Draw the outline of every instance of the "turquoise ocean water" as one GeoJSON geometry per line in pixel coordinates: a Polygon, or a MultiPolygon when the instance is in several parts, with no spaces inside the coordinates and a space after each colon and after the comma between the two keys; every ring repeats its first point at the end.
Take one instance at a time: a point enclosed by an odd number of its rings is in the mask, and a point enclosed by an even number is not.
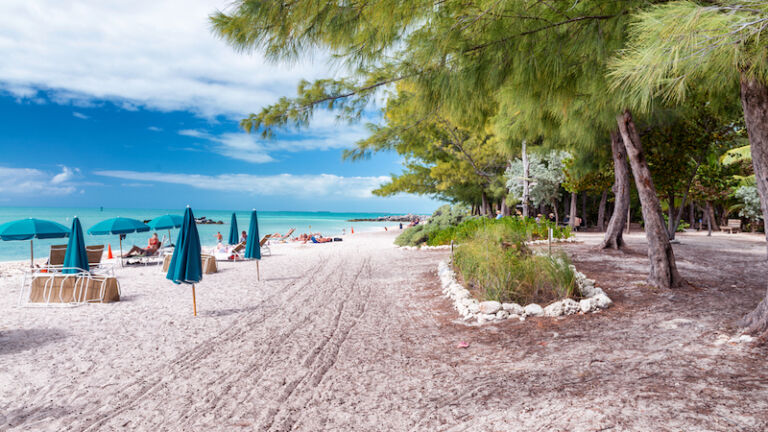
{"type": "MultiPolygon", "coordinates": [[[[340,235],[344,229],[348,234],[353,226],[356,231],[380,229],[386,224],[379,222],[346,222],[350,219],[367,218],[390,215],[386,213],[343,213],[321,212],[279,212],[259,211],[259,230],[262,238],[265,234],[279,232],[284,234],[291,228],[296,228],[296,234],[306,232],[319,232],[327,236],[340,235]]],[[[184,209],[144,209],[54,208],[0,207],[0,224],[11,221],[31,217],[55,221],[70,228],[73,216],[78,216],[82,224],[84,233],[93,225],[102,220],[118,216],[146,220],[166,214],[176,214],[183,215],[184,209]]],[[[210,219],[223,221],[224,225],[197,225],[203,246],[211,246],[216,244],[215,234],[220,231],[226,243],[228,238],[232,211],[210,210],[193,210],[196,217],[204,216],[210,219]]],[[[29,241],[0,241],[0,261],[19,260],[29,259],[30,251],[29,241]]],[[[51,244],[66,244],[66,239],[34,240],[35,259],[47,257],[51,244]]],[[[86,244],[111,244],[114,254],[118,253],[118,235],[94,236],[85,233],[86,244]]],[[[150,233],[129,234],[123,242],[123,250],[127,251],[134,244],[142,247],[146,246],[150,233]]],[[[250,219],[250,210],[235,211],[239,230],[248,230],[250,219]]],[[[170,231],[174,244],[178,233],[178,228],[170,231]]],[[[169,235],[166,230],[157,232],[161,238],[169,235]]],[[[393,226],[398,224],[389,222],[385,225],[393,226]]]]}

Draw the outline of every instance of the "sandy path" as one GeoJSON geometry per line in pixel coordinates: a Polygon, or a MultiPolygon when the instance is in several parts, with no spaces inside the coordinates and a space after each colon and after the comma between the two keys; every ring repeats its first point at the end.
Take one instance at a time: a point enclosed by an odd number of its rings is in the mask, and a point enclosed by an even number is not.
{"type": "MultiPolygon", "coordinates": [[[[51,310],[13,308],[18,280],[12,277],[0,278],[0,417],[0,430],[60,431],[161,430],[375,431],[380,430],[729,430],[760,431],[768,429],[768,373],[765,368],[766,349],[717,342],[717,335],[730,332],[733,320],[754,305],[765,280],[759,241],[691,237],[676,247],[682,273],[696,286],[676,291],[653,291],[641,285],[646,259],[641,252],[593,254],[587,244],[568,246],[581,270],[600,281],[617,306],[597,315],[500,323],[479,328],[461,325],[447,300],[440,298],[435,265],[445,252],[401,251],[391,246],[391,234],[354,235],[340,244],[275,247],[275,255],[262,261],[262,282],[254,281],[252,263],[225,263],[221,272],[205,279],[198,289],[199,318],[192,318],[189,288],[172,286],[155,267],[122,270],[125,301],[116,304],[51,310]],[[461,339],[472,343],[469,349],[454,348],[461,339]],[[735,276],[729,269],[736,264],[746,269],[735,276]]],[[[632,250],[642,251],[642,236],[629,237],[632,250]]],[[[596,242],[595,236],[583,236],[587,243],[596,242]]]]}

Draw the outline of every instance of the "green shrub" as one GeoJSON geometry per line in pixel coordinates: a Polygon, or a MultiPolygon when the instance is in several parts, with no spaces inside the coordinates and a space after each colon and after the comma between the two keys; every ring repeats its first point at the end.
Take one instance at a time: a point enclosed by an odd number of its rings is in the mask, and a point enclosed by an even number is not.
{"type": "Polygon", "coordinates": [[[431,246],[444,245],[448,244],[452,241],[459,243],[467,239],[472,238],[479,229],[492,226],[502,226],[506,229],[520,234],[527,240],[531,240],[544,239],[548,238],[548,229],[552,227],[554,238],[567,238],[571,236],[570,228],[556,226],[553,222],[547,221],[537,222],[533,219],[529,218],[525,219],[518,217],[506,217],[499,219],[477,218],[469,219],[456,226],[451,226],[430,232],[429,238],[427,244],[431,246]]]}
{"type": "Polygon", "coordinates": [[[435,211],[427,223],[422,223],[413,227],[408,228],[396,238],[395,244],[399,246],[415,246],[420,245],[428,241],[432,234],[439,231],[461,223],[472,218],[469,214],[469,208],[461,204],[447,205],[442,206],[435,211]]]}
{"type": "Polygon", "coordinates": [[[480,299],[525,304],[533,302],[545,304],[554,300],[570,297],[579,296],[576,286],[574,273],[569,266],[571,261],[562,253],[552,257],[532,254],[525,244],[528,232],[522,231],[514,224],[495,223],[485,225],[477,229],[471,238],[464,239],[456,249],[454,256],[454,265],[470,290],[480,299]]]}
{"type": "Polygon", "coordinates": [[[428,235],[425,230],[426,225],[418,225],[411,227],[407,228],[395,239],[394,243],[399,246],[414,246],[426,242],[428,235]]]}

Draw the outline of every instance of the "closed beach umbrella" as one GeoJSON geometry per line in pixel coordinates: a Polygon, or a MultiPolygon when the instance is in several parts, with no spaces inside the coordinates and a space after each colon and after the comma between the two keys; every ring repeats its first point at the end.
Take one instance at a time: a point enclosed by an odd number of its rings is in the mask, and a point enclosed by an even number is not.
{"type": "Polygon", "coordinates": [[[77,269],[81,269],[85,271],[89,271],[89,264],[83,236],[82,228],[78,217],[74,217],[65,256],[63,266],[65,269],[61,273],[78,273],[77,269]]]}
{"type": "Polygon", "coordinates": [[[33,218],[29,218],[10,222],[0,225],[0,240],[8,241],[11,240],[30,240],[30,259],[31,267],[34,267],[33,238],[42,239],[63,238],[69,236],[70,232],[65,226],[55,222],[33,218]]]}
{"type": "MultiPolygon", "coordinates": [[[[138,220],[129,218],[117,217],[102,221],[93,226],[88,230],[88,234],[93,235],[116,235],[133,233],[146,232],[150,230],[149,226],[138,220]]],[[[120,238],[120,254],[121,258],[120,262],[122,266],[122,238],[120,238]]]]}
{"type": "Polygon", "coordinates": [[[171,241],[171,234],[170,230],[174,228],[180,228],[183,222],[183,217],[178,215],[172,215],[168,214],[153,219],[147,224],[155,231],[168,229],[169,241],[171,241]]]}
{"type": "Polygon", "coordinates": [[[229,238],[229,244],[231,245],[235,245],[239,243],[238,231],[238,227],[235,213],[233,213],[231,219],[231,224],[229,238]]]}
{"type": "MultiPolygon", "coordinates": [[[[249,230],[246,243],[245,258],[259,260],[261,259],[261,255],[258,225],[257,211],[254,209],[251,215],[249,230]]],[[[260,280],[259,264],[257,260],[257,280],[260,280]]]]}
{"type": "Polygon", "coordinates": [[[195,284],[202,280],[201,248],[199,235],[191,208],[187,207],[184,217],[183,223],[174,250],[166,278],[177,284],[189,284],[192,286],[193,301],[193,312],[196,317],[195,284]]]}

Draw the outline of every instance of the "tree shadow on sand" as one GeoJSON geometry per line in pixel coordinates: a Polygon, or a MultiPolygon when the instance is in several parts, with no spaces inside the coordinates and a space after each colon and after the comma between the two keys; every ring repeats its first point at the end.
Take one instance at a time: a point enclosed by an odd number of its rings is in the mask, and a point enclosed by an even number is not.
{"type": "Polygon", "coordinates": [[[13,329],[0,331],[0,355],[6,355],[16,353],[43,346],[45,345],[67,337],[66,333],[59,329],[53,328],[45,329],[13,329]]]}

